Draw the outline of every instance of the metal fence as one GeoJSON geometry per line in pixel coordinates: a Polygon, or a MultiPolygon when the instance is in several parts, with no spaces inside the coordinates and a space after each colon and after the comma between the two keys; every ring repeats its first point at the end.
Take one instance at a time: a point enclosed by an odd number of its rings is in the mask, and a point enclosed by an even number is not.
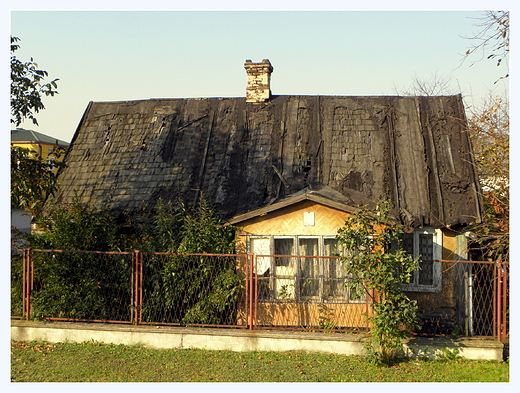
{"type": "MultiPolygon", "coordinates": [[[[11,251],[11,317],[16,318],[164,325],[225,327],[251,329],[283,329],[325,331],[361,331],[370,329],[365,317],[371,313],[370,301],[372,295],[351,289],[346,284],[351,277],[345,276],[341,260],[336,257],[236,254],[184,254],[135,252],[107,252],[23,249],[11,251]]],[[[433,261],[440,264],[442,276],[442,292],[408,292],[409,297],[417,301],[422,327],[416,334],[482,336],[492,337],[504,341],[509,340],[509,265],[501,262],[433,261]]]]}
{"type": "Polygon", "coordinates": [[[442,291],[438,293],[408,293],[410,298],[417,300],[422,327],[420,333],[438,335],[456,335],[494,337],[501,341],[507,341],[509,337],[509,264],[501,262],[469,261],[446,261],[432,261],[439,264],[442,277],[442,291]]]}

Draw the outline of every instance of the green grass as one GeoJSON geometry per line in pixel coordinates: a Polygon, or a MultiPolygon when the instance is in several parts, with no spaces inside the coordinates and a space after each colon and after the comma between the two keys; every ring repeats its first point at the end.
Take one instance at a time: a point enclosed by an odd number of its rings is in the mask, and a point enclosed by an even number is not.
{"type": "Polygon", "coordinates": [[[369,363],[364,357],[290,351],[286,352],[251,352],[211,351],[195,349],[150,349],[138,346],[109,345],[96,342],[75,343],[11,342],[11,382],[18,382],[370,382],[509,382],[509,363],[492,361],[445,360],[425,361],[413,360],[405,361],[391,367],[378,366],[369,363]]]}

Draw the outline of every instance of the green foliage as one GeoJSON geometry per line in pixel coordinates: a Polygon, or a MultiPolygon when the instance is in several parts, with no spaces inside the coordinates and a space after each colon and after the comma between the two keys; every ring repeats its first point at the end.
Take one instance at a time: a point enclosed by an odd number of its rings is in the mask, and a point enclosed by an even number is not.
{"type": "Polygon", "coordinates": [[[53,206],[47,214],[37,218],[36,222],[39,228],[38,232],[29,238],[30,244],[32,248],[49,249],[56,249],[90,251],[119,251],[122,240],[119,234],[119,226],[112,214],[107,210],[101,210],[88,206],[81,205],[76,199],[70,206],[53,206]]]}
{"type": "Polygon", "coordinates": [[[56,91],[58,78],[46,83],[42,81],[48,76],[48,72],[37,68],[38,64],[31,58],[29,62],[21,62],[13,53],[21,47],[17,43],[19,38],[11,36],[11,60],[10,58],[11,70],[10,101],[11,109],[11,123],[15,123],[16,126],[20,125],[24,119],[31,119],[34,124],[39,125],[34,114],[46,108],[42,101],[42,95],[49,96],[53,96],[59,92],[56,91]]]}
{"type": "Polygon", "coordinates": [[[442,355],[439,359],[436,360],[441,361],[445,361],[452,362],[457,361],[462,359],[462,358],[459,354],[459,350],[456,348],[452,350],[445,348],[442,355]]]}
{"type": "Polygon", "coordinates": [[[239,294],[243,284],[236,271],[236,259],[232,257],[193,255],[184,254],[234,254],[235,228],[224,226],[205,200],[196,209],[189,209],[182,203],[178,207],[158,201],[157,213],[153,218],[152,222],[140,227],[139,237],[144,236],[150,240],[145,247],[151,250],[160,247],[164,250],[175,253],[164,258],[153,257],[145,267],[145,303],[142,316],[147,320],[176,323],[219,324],[229,323],[236,306],[239,294]],[[143,228],[156,234],[152,239],[143,232],[143,228]],[[167,314],[163,310],[170,310],[167,314]]]}
{"type": "Polygon", "coordinates": [[[415,259],[404,251],[400,246],[404,233],[404,227],[400,224],[389,219],[391,204],[386,201],[381,201],[373,213],[366,207],[353,214],[339,230],[337,235],[338,243],[345,253],[342,259],[345,265],[346,273],[352,277],[347,284],[355,294],[362,287],[371,300],[372,314],[365,317],[371,324],[371,333],[372,339],[367,342],[366,349],[372,349],[374,344],[377,348],[373,354],[373,358],[377,361],[388,363],[394,359],[398,350],[402,347],[402,339],[409,335],[409,330],[418,328],[417,311],[416,302],[409,299],[404,293],[401,284],[410,282],[413,272],[419,268],[419,259],[415,259]]]}
{"type": "MultiPolygon", "coordinates": [[[[33,253],[36,280],[33,290],[32,304],[34,317],[60,317],[84,319],[102,319],[115,320],[128,317],[128,299],[130,299],[130,277],[131,262],[129,256],[86,253],[53,252],[51,253],[33,253]]],[[[119,226],[108,210],[97,210],[74,201],[70,206],[60,208],[55,207],[47,214],[38,218],[39,231],[28,238],[30,246],[37,249],[91,251],[118,251],[122,241],[118,233],[119,226]]]]}
{"type": "Polygon", "coordinates": [[[131,294],[130,288],[131,282],[131,258],[127,255],[118,255],[75,253],[35,253],[35,284],[33,290],[32,308],[34,318],[56,317],[96,320],[128,320],[129,312],[128,304],[131,294]]]}
{"type": "Polygon", "coordinates": [[[23,308],[22,301],[23,297],[22,292],[22,268],[22,263],[23,261],[21,252],[11,251],[11,303],[10,301],[11,309],[11,316],[23,316],[23,308]]]}
{"type": "Polygon", "coordinates": [[[11,205],[28,211],[35,215],[40,213],[44,200],[47,196],[51,195],[54,187],[57,182],[57,170],[65,166],[65,164],[59,160],[65,150],[57,145],[47,159],[43,159],[37,152],[24,148],[13,146],[11,149],[11,205]]]}
{"type": "MultiPolygon", "coordinates": [[[[37,220],[39,231],[28,238],[30,247],[47,250],[110,251],[132,251],[137,248],[144,252],[144,300],[143,315],[145,320],[155,322],[210,324],[232,324],[243,283],[236,271],[236,257],[222,255],[234,253],[235,228],[224,226],[205,201],[194,209],[188,209],[181,203],[176,206],[170,203],[159,202],[155,214],[145,219],[134,219],[138,229],[130,235],[126,233],[113,215],[108,211],[81,205],[77,200],[69,206],[55,207],[37,220]],[[146,252],[169,253],[161,255],[146,252]]],[[[35,317],[60,317],[84,319],[128,319],[131,276],[131,259],[129,255],[68,252],[34,253],[36,282],[33,293],[33,309],[35,317]]]]}

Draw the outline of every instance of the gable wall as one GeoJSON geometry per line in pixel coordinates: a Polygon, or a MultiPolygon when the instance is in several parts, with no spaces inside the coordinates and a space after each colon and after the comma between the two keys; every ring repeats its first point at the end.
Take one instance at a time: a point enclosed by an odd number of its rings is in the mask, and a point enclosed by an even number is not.
{"type": "Polygon", "coordinates": [[[350,213],[345,212],[332,208],[310,201],[304,201],[250,220],[237,224],[242,229],[242,235],[272,235],[276,236],[291,235],[336,235],[338,228],[343,226],[350,213]],[[315,226],[305,226],[303,221],[304,212],[313,212],[315,217],[315,226]]]}

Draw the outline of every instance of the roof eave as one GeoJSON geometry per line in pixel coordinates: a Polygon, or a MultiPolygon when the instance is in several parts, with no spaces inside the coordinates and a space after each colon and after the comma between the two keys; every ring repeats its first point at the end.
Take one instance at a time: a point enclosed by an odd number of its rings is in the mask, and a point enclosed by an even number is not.
{"type": "Polygon", "coordinates": [[[306,193],[301,195],[295,196],[279,202],[245,213],[233,217],[224,224],[228,226],[237,224],[272,212],[307,200],[327,206],[344,212],[353,213],[359,210],[358,208],[317,195],[310,193],[306,193]]]}

